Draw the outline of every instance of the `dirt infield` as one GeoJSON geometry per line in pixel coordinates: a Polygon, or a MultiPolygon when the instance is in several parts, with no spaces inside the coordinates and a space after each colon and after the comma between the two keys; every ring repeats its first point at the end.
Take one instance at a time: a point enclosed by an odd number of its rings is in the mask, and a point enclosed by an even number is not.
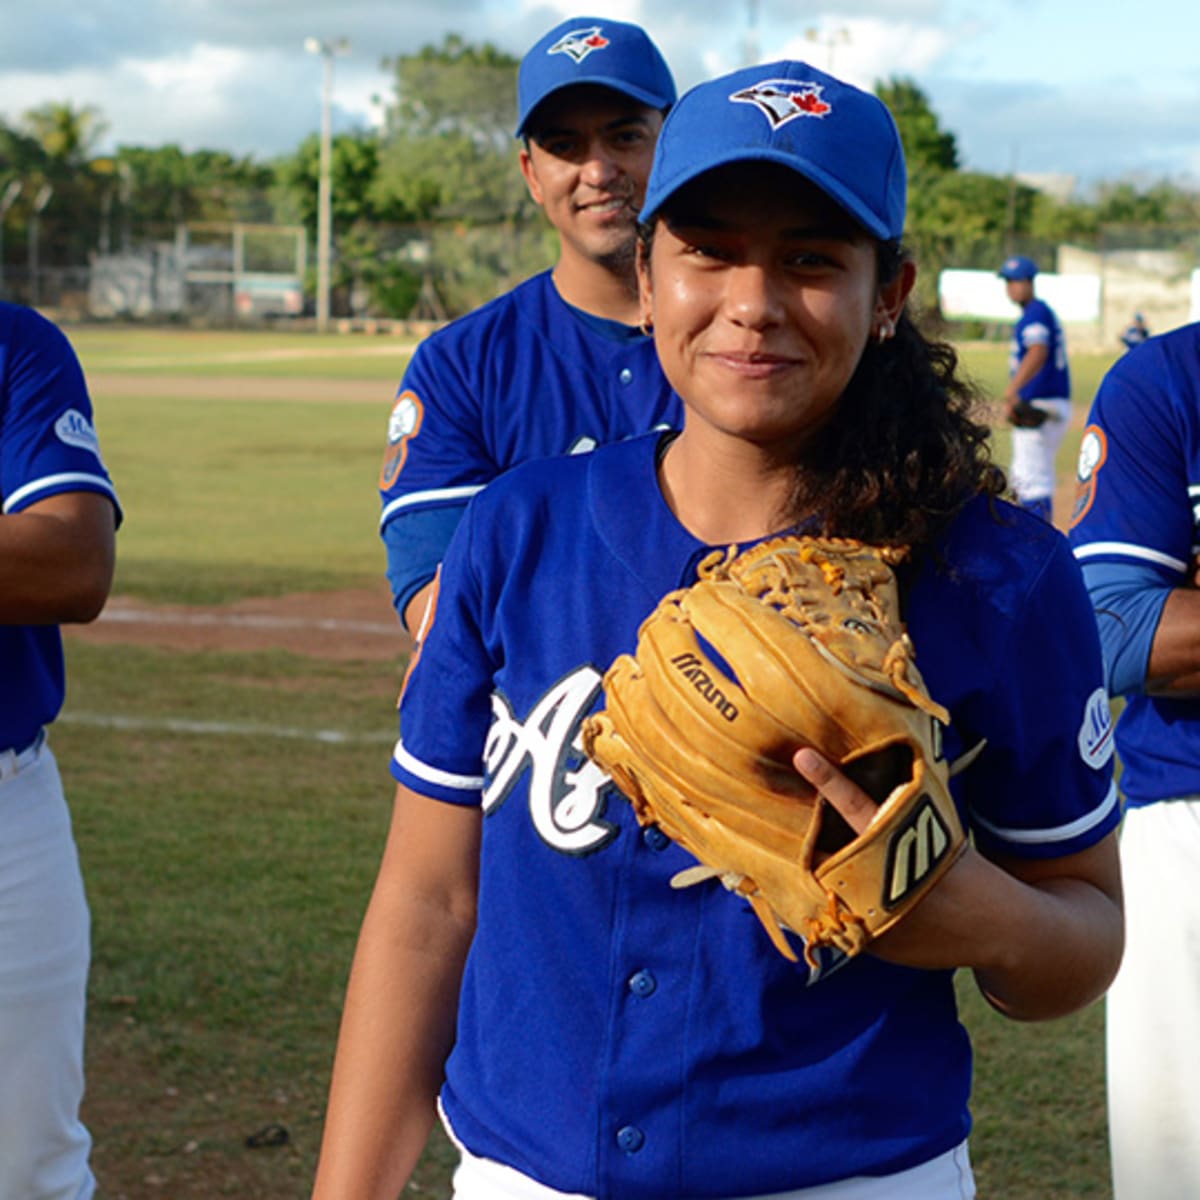
{"type": "Polygon", "coordinates": [[[221,606],[154,605],[120,596],[113,597],[97,621],[89,625],[64,627],[65,637],[95,644],[138,644],[188,651],[211,650],[241,651],[277,648],[317,657],[346,660],[393,661],[413,647],[391,607],[387,583],[383,579],[378,587],[249,599],[221,606]]]}

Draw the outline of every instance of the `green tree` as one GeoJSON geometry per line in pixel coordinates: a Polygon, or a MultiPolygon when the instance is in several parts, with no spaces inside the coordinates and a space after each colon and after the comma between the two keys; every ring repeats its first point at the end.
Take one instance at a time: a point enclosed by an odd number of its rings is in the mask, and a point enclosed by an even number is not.
{"type": "Polygon", "coordinates": [[[26,111],[22,119],[25,129],[43,148],[52,166],[59,169],[76,169],[86,164],[98,144],[108,129],[108,124],[99,109],[92,105],[75,106],[71,101],[57,102],[52,101],[26,111]]]}
{"type": "Polygon", "coordinates": [[[422,138],[451,133],[461,134],[480,146],[503,150],[511,140],[512,126],[516,109],[516,90],[519,61],[488,43],[476,47],[457,34],[448,34],[440,46],[426,45],[416,53],[385,60],[384,66],[394,72],[395,98],[386,113],[386,133],[422,138]]]}
{"type": "Polygon", "coordinates": [[[215,150],[184,151],[175,143],[156,147],[120,146],[106,174],[110,206],[114,195],[122,227],[136,231],[138,237],[170,238],[180,222],[269,221],[273,215],[269,192],[276,176],[271,167],[215,150]]]}
{"type": "Polygon", "coordinates": [[[875,93],[891,111],[901,136],[910,175],[931,171],[937,173],[956,170],[960,165],[955,135],[943,129],[925,93],[913,80],[903,77],[893,77],[876,85],[875,93]]]}
{"type": "Polygon", "coordinates": [[[427,45],[415,54],[397,57],[388,62],[394,73],[395,99],[387,110],[375,202],[391,196],[419,218],[440,217],[474,222],[529,221],[536,213],[518,169],[512,133],[515,119],[518,60],[488,44],[475,46],[452,33],[438,46],[427,45]]]}
{"type": "MultiPolygon", "coordinates": [[[[378,187],[380,147],[376,135],[360,132],[339,135],[332,140],[330,173],[333,244],[332,284],[344,304],[347,297],[369,296],[372,310],[382,315],[403,316],[411,309],[420,287],[420,277],[414,273],[404,256],[406,236],[394,236],[394,226],[409,227],[420,214],[410,206],[406,195],[378,187]]],[[[280,216],[305,224],[315,242],[320,168],[320,138],[310,134],[295,153],[280,160],[275,166],[280,216]]],[[[312,291],[315,280],[306,281],[312,291]]]]}

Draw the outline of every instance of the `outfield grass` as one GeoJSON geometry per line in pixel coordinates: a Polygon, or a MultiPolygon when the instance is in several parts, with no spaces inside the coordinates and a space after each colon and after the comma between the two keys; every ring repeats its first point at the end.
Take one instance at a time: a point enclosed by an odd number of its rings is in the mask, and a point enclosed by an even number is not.
{"type": "MultiPolygon", "coordinates": [[[[52,737],[67,783],[93,909],[95,960],[90,989],[87,1117],[93,1129],[103,1197],[113,1200],[304,1197],[311,1181],[346,969],[382,846],[392,790],[386,769],[399,664],[333,663],[279,653],[182,653],[68,642],[68,709],[52,737]],[[214,726],[341,731],[357,739],[338,745],[299,737],[221,733],[214,726]],[[288,1145],[250,1150],[245,1137],[275,1122],[288,1129],[288,1145]],[[107,729],[79,719],[107,715],[133,724],[107,729]],[[170,718],[210,732],[173,732],[163,727],[170,718]]],[[[375,486],[389,399],[404,361],[370,351],[381,339],[85,330],[71,332],[89,373],[153,377],[153,386],[102,391],[97,406],[103,446],[127,512],[119,540],[117,591],[161,600],[207,602],[376,582],[382,569],[375,486]],[[328,396],[254,404],[245,385],[231,396],[221,380],[257,372],[291,378],[379,379],[380,400],[328,396]],[[212,379],[214,388],[197,396],[192,379],[212,379]],[[304,356],[312,348],[338,351],[321,359],[304,356]]],[[[1020,1026],[989,1011],[964,977],[959,991],[978,1054],[973,1152],[982,1200],[1108,1197],[1100,1005],[1060,1022],[1020,1026]]],[[[996,396],[1007,372],[1004,347],[966,345],[962,355],[972,374],[996,396]]],[[[437,1135],[410,1193],[444,1197],[451,1155],[437,1135]]],[[[1076,357],[1077,407],[1085,408],[1110,356],[1076,357]]],[[[996,458],[1007,461],[1002,431],[996,458]]]]}
{"type": "Polygon", "coordinates": [[[210,378],[245,376],[285,378],[372,379],[397,383],[413,347],[413,338],[404,335],[322,334],[291,332],[196,331],[100,325],[68,327],[69,336],[88,371],[210,378]]]}
{"type": "Polygon", "coordinates": [[[106,395],[98,404],[98,421],[106,460],[118,488],[126,519],[119,537],[116,591],[151,599],[206,603],[299,590],[325,590],[376,581],[384,567],[383,547],[376,533],[379,508],[377,477],[383,449],[388,406],[386,394],[376,403],[243,402],[235,398],[173,400],[168,397],[106,395]]]}

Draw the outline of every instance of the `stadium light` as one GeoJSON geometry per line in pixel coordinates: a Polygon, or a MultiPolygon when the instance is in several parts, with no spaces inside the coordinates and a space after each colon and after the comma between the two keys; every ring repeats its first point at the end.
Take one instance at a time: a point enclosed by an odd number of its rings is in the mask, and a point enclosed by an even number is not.
{"type": "Polygon", "coordinates": [[[829,32],[815,28],[806,29],[805,35],[806,39],[817,44],[824,46],[827,51],[825,70],[830,74],[834,74],[834,56],[835,46],[840,42],[848,44],[853,40],[849,31],[845,26],[829,32]]]}
{"type": "Polygon", "coordinates": [[[316,316],[318,330],[323,331],[328,327],[330,304],[330,260],[332,233],[332,191],[331,166],[333,63],[335,56],[349,54],[350,46],[346,38],[329,41],[309,36],[304,42],[306,52],[322,56],[323,62],[323,79],[318,194],[317,243],[317,283],[316,316]]]}
{"type": "Polygon", "coordinates": [[[42,185],[32,201],[30,212],[28,238],[28,255],[30,287],[30,307],[37,308],[40,298],[40,268],[39,261],[40,217],[55,192],[49,183],[42,185]]]}
{"type": "Polygon", "coordinates": [[[0,198],[0,298],[4,297],[4,265],[3,242],[4,224],[9,210],[20,194],[23,186],[21,180],[13,179],[8,184],[0,198]]]}

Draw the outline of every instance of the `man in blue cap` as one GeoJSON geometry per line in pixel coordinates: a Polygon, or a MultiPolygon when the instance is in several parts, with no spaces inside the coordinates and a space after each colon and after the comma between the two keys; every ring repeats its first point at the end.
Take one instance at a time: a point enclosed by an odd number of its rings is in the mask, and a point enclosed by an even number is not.
{"type": "Polygon", "coordinates": [[[1010,482],[1017,502],[1048,521],[1052,521],[1055,484],[1055,458],[1070,420],[1070,381],[1065,338],[1060,322],[1051,307],[1035,295],[1034,279],[1038,272],[1037,263],[1023,255],[1007,258],[998,273],[1006,282],[1007,296],[1023,310],[1014,328],[1010,364],[1010,378],[1004,394],[1007,420],[1013,426],[1010,482]]]}
{"type": "Polygon", "coordinates": [[[559,236],[557,264],[427,338],[411,360],[392,409],[380,481],[382,524],[394,604],[407,629],[418,639],[433,597],[437,567],[470,497],[506,469],[531,458],[577,452],[678,421],[680,405],[661,372],[651,340],[639,326],[635,262],[636,224],[662,119],[677,95],[669,68],[651,38],[636,24],[584,16],[564,21],[545,34],[526,54],[519,69],[517,137],[521,139],[520,166],[530,192],[559,236]]]}

